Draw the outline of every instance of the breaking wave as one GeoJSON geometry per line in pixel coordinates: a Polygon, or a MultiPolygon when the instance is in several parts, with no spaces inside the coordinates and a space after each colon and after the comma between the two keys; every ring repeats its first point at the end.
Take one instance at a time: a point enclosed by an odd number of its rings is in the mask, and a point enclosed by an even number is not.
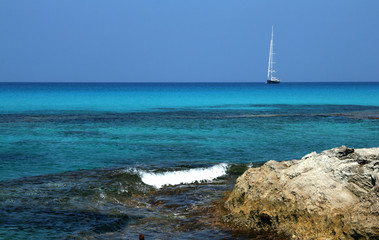
{"type": "Polygon", "coordinates": [[[153,186],[157,188],[161,188],[162,186],[169,185],[188,184],[196,182],[207,181],[211,181],[226,174],[227,172],[228,164],[222,163],[211,167],[205,168],[198,168],[186,170],[166,172],[162,173],[155,173],[143,171],[140,172],[141,178],[144,183],[153,186]]]}

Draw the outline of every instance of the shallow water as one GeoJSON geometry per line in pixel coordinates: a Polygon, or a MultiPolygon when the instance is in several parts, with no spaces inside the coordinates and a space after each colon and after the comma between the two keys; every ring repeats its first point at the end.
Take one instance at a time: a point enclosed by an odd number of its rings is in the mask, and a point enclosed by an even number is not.
{"type": "MultiPolygon", "coordinates": [[[[203,212],[208,209],[211,202],[223,197],[225,191],[231,190],[236,174],[241,174],[244,166],[234,166],[237,172],[224,173],[224,177],[210,183],[197,183],[168,186],[158,189],[144,183],[141,179],[139,172],[147,172],[147,169],[134,169],[120,168],[76,171],[51,175],[45,175],[0,182],[0,230],[4,239],[59,239],[63,238],[130,239],[136,239],[141,232],[149,239],[183,238],[183,235],[193,239],[197,237],[208,238],[231,237],[231,233],[214,227],[206,220],[211,217],[203,212]]],[[[177,172],[177,177],[181,173],[186,174],[188,167],[177,166],[173,169],[164,169],[167,173],[177,172]]]]}
{"type": "Polygon", "coordinates": [[[0,235],[8,239],[66,239],[79,238],[112,239],[136,239],[141,232],[149,239],[224,239],[249,238],[249,235],[227,232],[211,225],[209,216],[203,213],[208,211],[211,202],[223,197],[225,192],[232,189],[234,180],[246,167],[273,159],[280,160],[297,159],[312,151],[320,151],[342,145],[358,148],[379,146],[379,83],[349,83],[315,84],[282,84],[275,86],[260,84],[0,84],[0,235]]]}
{"type": "Polygon", "coordinates": [[[341,145],[357,147],[373,147],[378,145],[378,120],[371,116],[376,116],[379,108],[370,106],[310,105],[268,105],[269,109],[262,110],[253,105],[251,110],[247,109],[239,110],[221,109],[202,110],[194,109],[151,112],[123,113],[95,112],[90,113],[67,111],[51,113],[34,113],[0,114],[0,157],[1,161],[0,180],[14,179],[21,177],[114,166],[148,166],[169,167],[173,164],[220,163],[244,163],[266,161],[271,159],[286,160],[300,157],[311,151],[319,151],[341,145]]]}

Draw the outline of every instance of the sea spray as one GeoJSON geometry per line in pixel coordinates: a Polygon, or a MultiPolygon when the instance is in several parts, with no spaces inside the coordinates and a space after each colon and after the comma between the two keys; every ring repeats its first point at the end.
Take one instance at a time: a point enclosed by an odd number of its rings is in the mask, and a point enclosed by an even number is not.
{"type": "Polygon", "coordinates": [[[198,168],[186,170],[160,173],[155,173],[143,171],[140,172],[141,178],[144,183],[155,187],[160,188],[165,185],[171,185],[186,184],[203,181],[211,181],[226,174],[228,164],[223,163],[207,168],[198,168]]]}

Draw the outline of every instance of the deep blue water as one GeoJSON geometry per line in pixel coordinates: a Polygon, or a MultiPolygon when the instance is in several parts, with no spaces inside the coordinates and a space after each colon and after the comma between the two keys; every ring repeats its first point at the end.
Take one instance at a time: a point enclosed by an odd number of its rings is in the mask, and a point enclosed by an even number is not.
{"type": "MultiPolygon", "coordinates": [[[[247,165],[272,159],[279,160],[297,159],[312,151],[320,151],[342,145],[358,148],[379,146],[379,83],[284,83],[277,85],[269,85],[258,83],[38,83],[0,83],[0,216],[0,234],[7,233],[8,238],[20,239],[31,238],[60,238],[80,234],[100,237],[107,233],[120,233],[113,237],[129,236],[138,225],[141,217],[149,215],[145,210],[137,211],[126,192],[141,193],[153,189],[144,179],[145,175],[152,172],[166,173],[181,170],[209,168],[221,163],[247,165]],[[109,217],[116,210],[121,214],[109,217]],[[38,220],[27,220],[33,217],[38,220]]],[[[203,231],[206,233],[194,231],[185,233],[211,238],[228,233],[203,231]]],[[[173,237],[172,233],[158,232],[150,237],[173,237]]],[[[203,190],[199,187],[191,192],[192,196],[203,190]]],[[[175,201],[176,197],[165,197],[165,201],[175,201]]]]}

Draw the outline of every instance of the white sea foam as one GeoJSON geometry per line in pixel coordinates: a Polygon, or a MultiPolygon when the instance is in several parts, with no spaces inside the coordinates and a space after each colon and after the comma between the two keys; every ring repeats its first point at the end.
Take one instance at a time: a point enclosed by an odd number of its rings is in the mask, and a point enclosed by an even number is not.
{"type": "Polygon", "coordinates": [[[140,173],[142,181],[146,184],[151,185],[157,188],[160,188],[165,185],[171,185],[186,184],[203,181],[210,181],[222,176],[226,174],[227,167],[228,165],[224,163],[207,168],[198,168],[180,171],[176,171],[160,173],[154,173],[142,171],[140,173]]]}

